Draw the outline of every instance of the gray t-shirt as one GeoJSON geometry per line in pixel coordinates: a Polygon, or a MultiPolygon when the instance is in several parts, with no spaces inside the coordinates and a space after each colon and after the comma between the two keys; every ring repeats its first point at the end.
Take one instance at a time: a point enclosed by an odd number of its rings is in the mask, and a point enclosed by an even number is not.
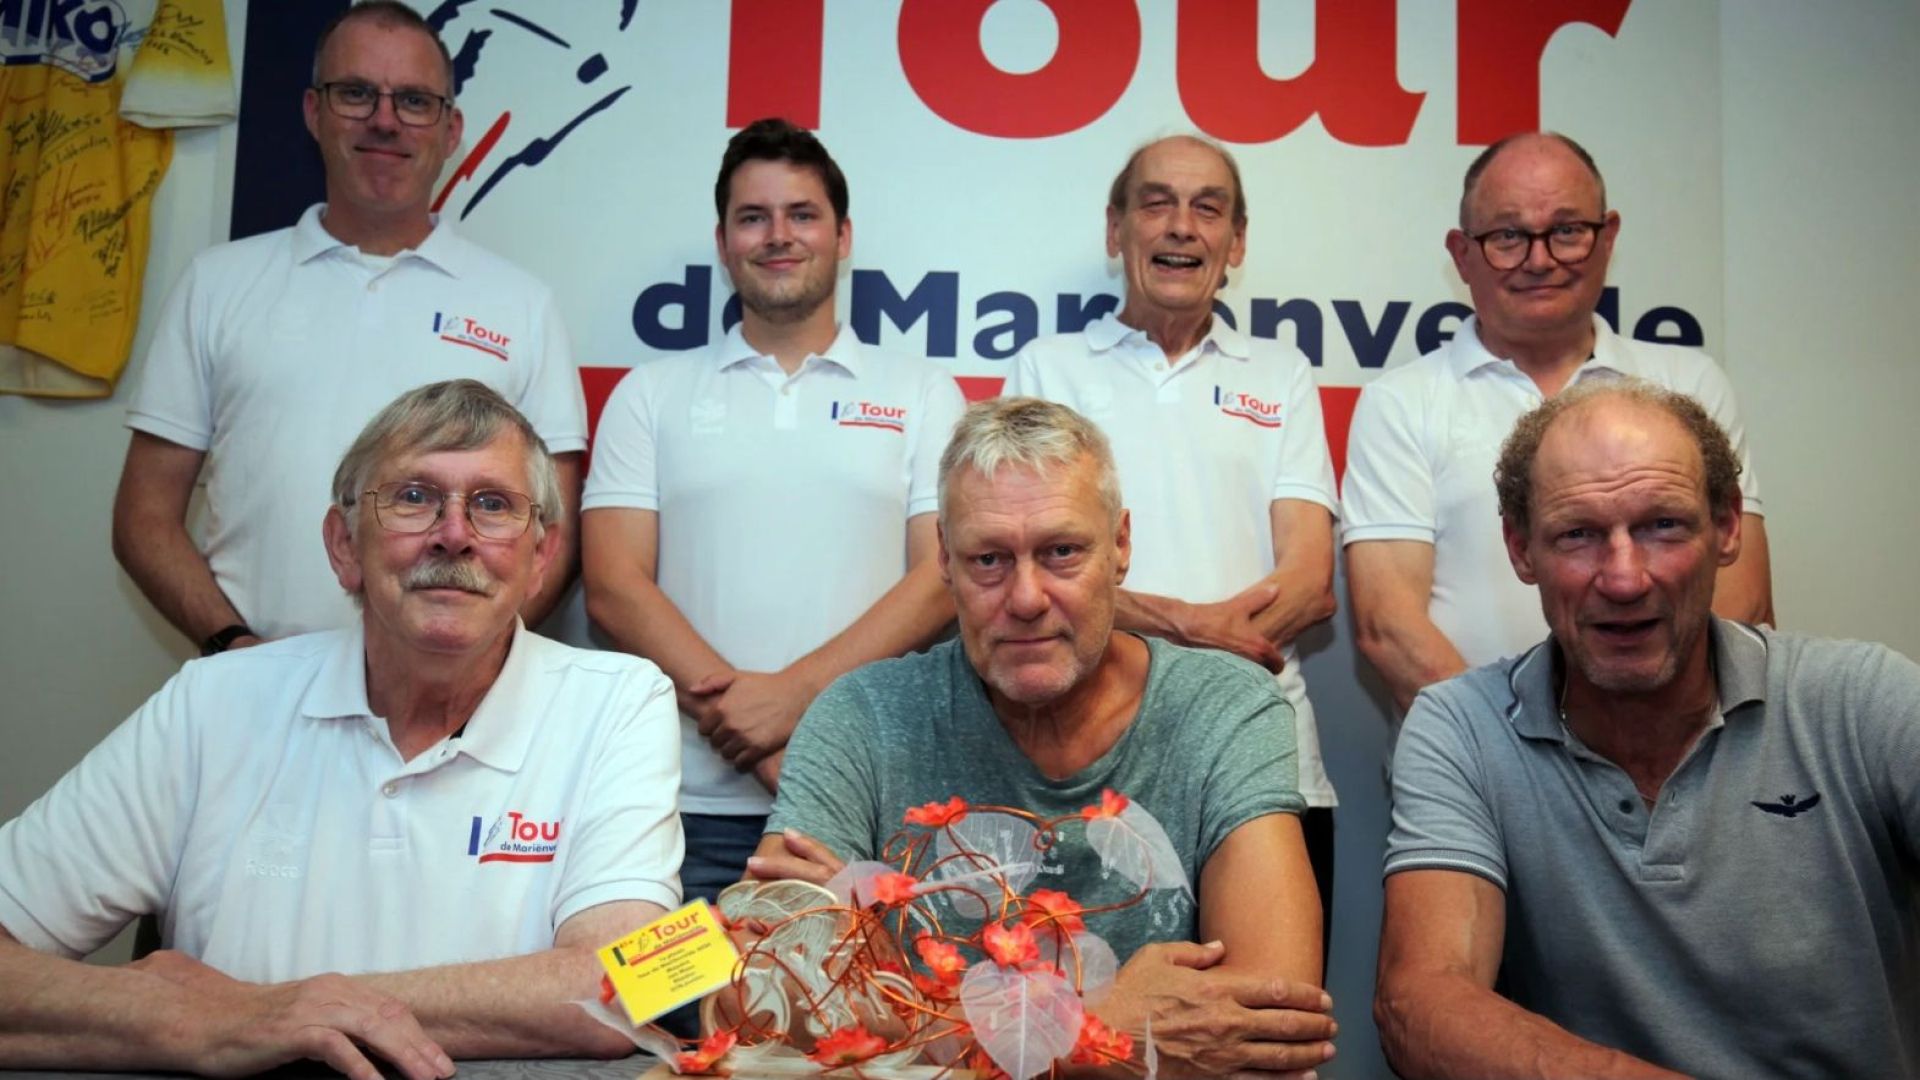
{"type": "Polygon", "coordinates": [[[1715,620],[1711,632],[1722,709],[1648,811],[1625,772],[1582,745],[1559,718],[1550,645],[1423,691],[1410,711],[1393,760],[1393,823],[1384,872],[1440,868],[1481,875],[1506,893],[1506,932],[1497,990],[1584,1038],[1695,1075],[1710,1077],[1905,1077],[1920,1075],[1920,925],[1914,895],[1920,856],[1920,666],[1879,645],[1811,639],[1715,620]]]}
{"type": "MultiPolygon", "coordinates": [[[[768,832],[793,827],[819,840],[846,861],[876,859],[909,808],[959,795],[971,804],[1011,805],[1048,818],[1078,812],[1111,788],[1143,806],[1163,825],[1196,892],[1202,867],[1219,843],[1237,827],[1264,814],[1300,811],[1292,711],[1266,671],[1226,654],[1188,649],[1149,638],[1150,668],[1138,716],[1105,755],[1072,777],[1053,781],[1038,771],[1005,732],[959,642],[949,641],[920,654],[869,664],[839,679],[812,703],[790,742],[768,832]]],[[[1193,940],[1197,932],[1195,900],[1181,889],[1158,889],[1137,905],[1087,917],[1088,929],[1102,936],[1122,960],[1150,941],[1193,940]]],[[[1078,820],[1063,825],[1029,889],[1064,889],[1085,907],[1121,902],[1138,891],[1128,880],[1103,870],[1078,820]]]]}

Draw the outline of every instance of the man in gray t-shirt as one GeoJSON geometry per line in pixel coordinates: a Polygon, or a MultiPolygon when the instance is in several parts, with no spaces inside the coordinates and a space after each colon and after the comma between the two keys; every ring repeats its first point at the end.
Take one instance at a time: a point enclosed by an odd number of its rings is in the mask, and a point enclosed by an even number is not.
{"type": "Polygon", "coordinates": [[[1570,389],[1521,419],[1502,451],[1497,476],[1508,552],[1520,579],[1538,586],[1552,637],[1527,653],[1428,688],[1414,702],[1397,748],[1377,1012],[1388,1058],[1403,1076],[1569,1075],[1587,1077],[1909,1077],[1920,1071],[1920,915],[1914,889],[1920,856],[1920,666],[1878,645],[1800,638],[1711,617],[1715,571],[1739,555],[1739,471],[1726,437],[1693,400],[1643,384],[1593,384],[1570,389]]]}
{"type": "MultiPolygon", "coordinates": [[[[1291,710],[1269,677],[1249,663],[1112,632],[1114,609],[1130,556],[1129,529],[1109,448],[1098,429],[1065,407],[1022,397],[976,403],[963,417],[940,461],[940,562],[959,617],[960,639],[924,654],[870,665],[841,678],[814,702],[791,740],[767,834],[748,866],[751,877],[826,881],[846,860],[875,858],[911,808],[954,797],[1057,817],[1100,803],[1109,788],[1136,801],[1165,827],[1188,887],[1155,890],[1131,908],[1089,916],[1088,929],[1104,937],[1124,962],[1111,992],[1092,1008],[1106,1024],[1139,1037],[1150,1027],[1166,1076],[1311,1069],[1332,1057],[1331,999],[1319,988],[1321,911],[1302,836],[1291,710]]],[[[1085,907],[1127,900],[1139,890],[1105,871],[1070,822],[1029,888],[1063,889],[1085,907]]]]}

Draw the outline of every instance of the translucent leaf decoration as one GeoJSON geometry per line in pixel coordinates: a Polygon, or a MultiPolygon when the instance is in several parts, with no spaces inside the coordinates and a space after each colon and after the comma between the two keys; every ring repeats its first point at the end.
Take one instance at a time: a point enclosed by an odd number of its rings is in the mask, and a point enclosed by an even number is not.
{"type": "Polygon", "coordinates": [[[1055,1060],[1071,1054],[1085,1017],[1082,1002],[1065,980],[1049,971],[1007,969],[991,963],[973,965],[961,983],[960,1002],[979,1046],[1013,1080],[1024,1080],[1047,1071],[1055,1060]]]}
{"type": "Polygon", "coordinates": [[[873,887],[878,880],[897,872],[896,868],[884,862],[872,861],[857,861],[846,865],[824,886],[843,904],[851,903],[854,907],[865,907],[875,902],[873,887]]]}
{"type": "Polygon", "coordinates": [[[1192,896],[1190,883],[1165,829],[1151,814],[1137,803],[1125,801],[1117,813],[1091,815],[1086,825],[1086,838],[1106,868],[1121,875],[1142,889],[1180,889],[1192,896]]]}
{"type": "Polygon", "coordinates": [[[1145,1022],[1143,1058],[1145,1070],[1143,1080],[1157,1080],[1159,1061],[1159,1055],[1152,1031],[1150,1012],[1145,1022]]]}
{"type": "Polygon", "coordinates": [[[1116,954],[1102,938],[1089,932],[1072,934],[1071,945],[1063,944],[1058,934],[1040,933],[1040,957],[1043,962],[1058,966],[1070,986],[1077,984],[1087,1005],[1096,1007],[1111,989],[1119,966],[1116,954]]]}
{"type": "MultiPolygon", "coordinates": [[[[1000,889],[979,887],[997,877],[1003,879],[1008,890],[1020,894],[1039,871],[1038,830],[1030,821],[1005,813],[974,811],[954,821],[936,834],[936,858],[942,861],[939,869],[929,877],[928,884],[974,884],[974,890],[991,896],[1000,889]]],[[[974,893],[957,889],[943,892],[959,916],[974,919],[987,919],[988,910],[974,893]]]]}

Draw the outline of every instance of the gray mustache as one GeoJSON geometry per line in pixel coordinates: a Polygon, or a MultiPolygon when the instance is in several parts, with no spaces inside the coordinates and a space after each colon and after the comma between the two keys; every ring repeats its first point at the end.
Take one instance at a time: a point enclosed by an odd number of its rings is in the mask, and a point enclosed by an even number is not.
{"type": "Polygon", "coordinates": [[[485,596],[492,596],[497,584],[473,562],[446,558],[431,558],[411,568],[402,583],[407,590],[435,588],[453,588],[485,596]]]}

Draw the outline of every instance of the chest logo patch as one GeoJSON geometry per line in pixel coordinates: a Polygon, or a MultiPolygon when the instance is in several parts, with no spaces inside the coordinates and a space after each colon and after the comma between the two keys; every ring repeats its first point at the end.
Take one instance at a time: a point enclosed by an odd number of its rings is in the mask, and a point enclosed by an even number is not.
{"type": "Polygon", "coordinates": [[[509,360],[510,337],[505,333],[489,328],[471,317],[447,313],[435,313],[433,320],[433,332],[440,340],[466,346],[488,354],[502,361],[509,360]]]}
{"type": "Polygon", "coordinates": [[[1277,429],[1283,426],[1281,418],[1282,402],[1265,402],[1253,395],[1216,385],[1214,389],[1214,403],[1224,415],[1240,418],[1262,427],[1277,429]]]}
{"type": "Polygon", "coordinates": [[[529,863],[554,861],[562,828],[562,821],[536,821],[517,811],[510,811],[495,819],[490,827],[484,827],[484,818],[472,816],[468,844],[468,855],[477,857],[478,863],[501,862],[529,863]]]}
{"type": "Polygon", "coordinates": [[[907,415],[907,408],[866,401],[836,401],[830,405],[830,421],[837,426],[875,428],[903,434],[907,415]]]}
{"type": "Polygon", "coordinates": [[[1815,808],[1821,801],[1821,795],[1816,792],[1803,799],[1793,794],[1783,794],[1777,802],[1767,802],[1755,801],[1750,804],[1767,814],[1783,817],[1792,818],[1815,808]]]}

